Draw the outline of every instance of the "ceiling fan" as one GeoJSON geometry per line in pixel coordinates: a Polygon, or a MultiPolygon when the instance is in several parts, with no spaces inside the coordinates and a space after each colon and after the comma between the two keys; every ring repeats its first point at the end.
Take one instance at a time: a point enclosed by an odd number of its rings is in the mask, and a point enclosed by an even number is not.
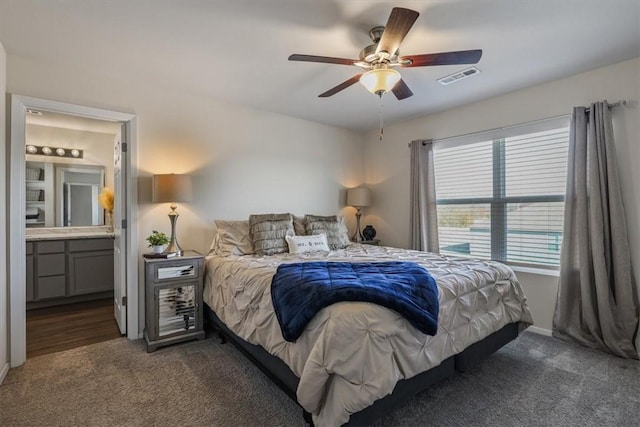
{"type": "Polygon", "coordinates": [[[401,43],[419,16],[418,12],[409,9],[396,7],[392,10],[385,27],[379,26],[372,28],[369,33],[373,43],[362,50],[358,60],[300,54],[293,54],[288,57],[289,61],[300,61],[357,66],[361,68],[364,72],[355,75],[346,81],[319,95],[319,97],[329,97],[349,87],[359,81],[372,93],[381,97],[385,93],[391,91],[399,101],[414,95],[394,67],[417,67],[442,65],[475,64],[480,60],[482,53],[481,49],[413,55],[400,56],[399,49],[401,43]]]}

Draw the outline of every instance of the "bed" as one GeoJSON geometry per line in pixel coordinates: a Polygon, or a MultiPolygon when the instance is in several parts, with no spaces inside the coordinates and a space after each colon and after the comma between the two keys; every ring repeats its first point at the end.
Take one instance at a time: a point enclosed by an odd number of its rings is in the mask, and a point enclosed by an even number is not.
{"type": "Polygon", "coordinates": [[[512,269],[500,263],[380,246],[350,244],[341,249],[297,254],[285,253],[264,256],[229,254],[208,256],[205,263],[204,303],[207,317],[302,407],[308,421],[319,426],[368,423],[405,399],[457,370],[462,371],[516,337],[518,333],[532,323],[525,296],[512,269]],[[362,262],[401,261],[414,262],[426,268],[436,280],[440,308],[437,333],[433,336],[423,335],[396,312],[374,304],[359,302],[341,302],[322,309],[312,320],[296,343],[284,340],[271,300],[270,285],[279,264],[318,261],[362,262]]]}

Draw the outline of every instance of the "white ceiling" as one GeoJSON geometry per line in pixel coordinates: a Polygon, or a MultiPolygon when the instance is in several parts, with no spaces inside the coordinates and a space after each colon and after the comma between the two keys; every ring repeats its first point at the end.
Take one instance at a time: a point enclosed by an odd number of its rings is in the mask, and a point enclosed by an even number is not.
{"type": "Polygon", "coordinates": [[[358,73],[357,67],[287,61],[288,56],[293,53],[355,58],[363,47],[370,43],[367,32],[371,27],[385,24],[392,7],[399,6],[417,10],[421,15],[401,46],[401,54],[416,54],[481,48],[485,52],[478,66],[480,74],[448,86],[441,86],[435,79],[463,69],[467,66],[448,66],[399,69],[415,96],[399,102],[391,95],[384,96],[384,114],[386,124],[435,112],[613,63],[640,56],[640,0],[475,0],[407,1],[321,0],[183,0],[0,0],[0,40],[8,53],[49,61],[65,63],[122,77],[130,81],[143,81],[216,98],[332,125],[361,131],[376,128],[379,118],[379,100],[357,84],[330,98],[317,98],[319,94],[358,73]]]}

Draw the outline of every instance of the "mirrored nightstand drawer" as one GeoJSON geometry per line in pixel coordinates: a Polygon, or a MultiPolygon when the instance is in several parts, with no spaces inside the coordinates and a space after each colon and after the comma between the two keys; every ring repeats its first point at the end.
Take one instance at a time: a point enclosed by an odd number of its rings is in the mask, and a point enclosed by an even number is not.
{"type": "Polygon", "coordinates": [[[191,279],[199,279],[201,274],[199,267],[202,263],[202,256],[198,254],[195,259],[192,252],[186,251],[182,257],[168,258],[145,258],[145,263],[151,268],[151,272],[146,280],[151,280],[155,283],[162,283],[176,280],[191,279]]]}

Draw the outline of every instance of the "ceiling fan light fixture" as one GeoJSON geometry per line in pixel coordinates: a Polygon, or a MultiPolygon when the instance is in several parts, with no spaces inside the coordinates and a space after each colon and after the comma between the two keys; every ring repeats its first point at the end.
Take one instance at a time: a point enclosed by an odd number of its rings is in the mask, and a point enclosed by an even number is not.
{"type": "Polygon", "coordinates": [[[399,72],[390,68],[377,68],[364,73],[360,78],[360,83],[372,94],[381,95],[392,90],[395,85],[400,81],[401,77],[399,72]]]}

